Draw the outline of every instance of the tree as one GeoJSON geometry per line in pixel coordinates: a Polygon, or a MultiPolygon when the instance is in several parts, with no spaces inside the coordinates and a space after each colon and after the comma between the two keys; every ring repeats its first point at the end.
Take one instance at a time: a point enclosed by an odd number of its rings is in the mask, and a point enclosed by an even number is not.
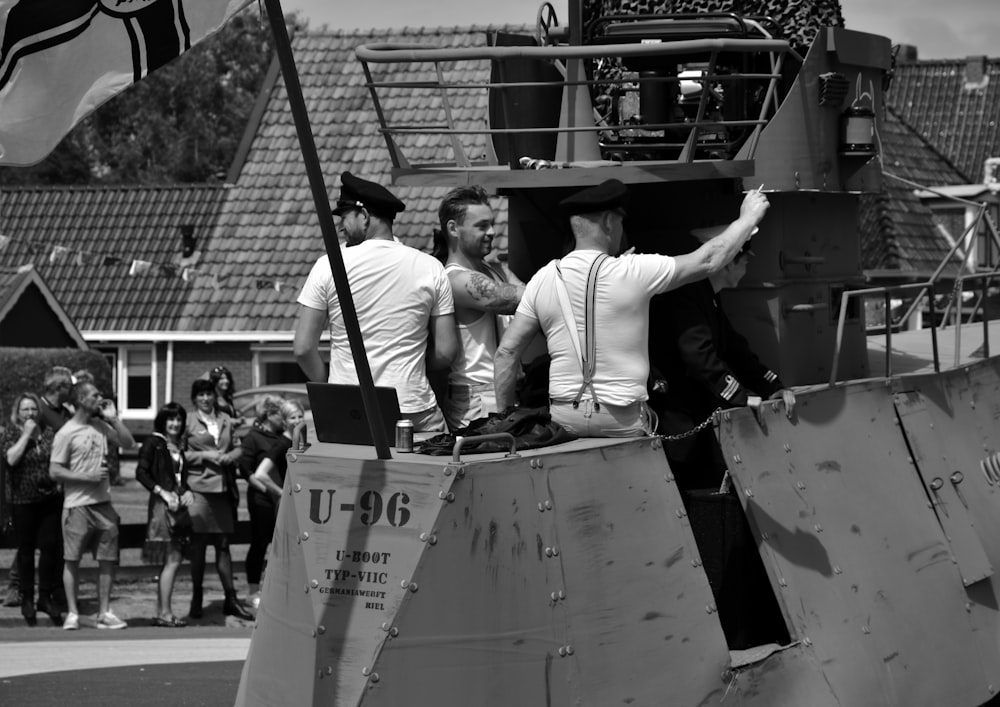
{"type": "MultiPolygon", "coordinates": [[[[28,168],[0,168],[0,185],[158,184],[212,182],[224,179],[247,125],[247,121],[274,53],[268,24],[254,5],[223,26],[217,33],[103,105],[73,129],[43,162],[28,168]]],[[[307,24],[291,14],[286,21],[292,29],[304,30],[307,24]]]]}

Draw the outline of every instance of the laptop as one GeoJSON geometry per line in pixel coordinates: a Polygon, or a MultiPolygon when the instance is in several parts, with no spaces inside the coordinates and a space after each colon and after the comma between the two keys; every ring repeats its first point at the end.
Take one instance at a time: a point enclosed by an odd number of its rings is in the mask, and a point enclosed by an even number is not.
{"type": "MultiPolygon", "coordinates": [[[[373,441],[359,385],[307,382],[306,386],[314,421],[316,437],[320,442],[329,443],[372,445],[373,441]]],[[[395,423],[401,418],[396,389],[389,387],[375,387],[375,393],[380,409],[382,425],[390,444],[394,441],[395,423]]]]}

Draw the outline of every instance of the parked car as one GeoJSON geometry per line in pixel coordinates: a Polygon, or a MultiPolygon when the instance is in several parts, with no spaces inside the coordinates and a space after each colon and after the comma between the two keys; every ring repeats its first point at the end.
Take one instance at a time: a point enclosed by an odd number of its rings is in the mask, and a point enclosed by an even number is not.
{"type": "Polygon", "coordinates": [[[304,410],[307,428],[307,440],[311,443],[316,442],[314,422],[305,383],[288,383],[261,386],[238,391],[233,397],[233,401],[237,414],[244,418],[244,423],[235,430],[236,438],[241,439],[250,429],[256,414],[256,408],[258,403],[267,396],[275,396],[298,402],[304,410]]]}

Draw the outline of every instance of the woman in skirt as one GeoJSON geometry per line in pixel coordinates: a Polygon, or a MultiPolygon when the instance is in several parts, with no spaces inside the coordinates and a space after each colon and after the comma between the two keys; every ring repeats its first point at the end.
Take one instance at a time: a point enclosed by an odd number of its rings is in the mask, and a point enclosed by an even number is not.
{"type": "Polygon", "coordinates": [[[177,571],[182,561],[184,548],[189,540],[191,528],[187,509],[194,501],[192,493],[182,485],[182,473],[185,467],[185,456],[182,448],[186,423],[186,411],[179,404],[171,402],[165,405],[158,411],[153,424],[154,433],[141,445],[135,477],[151,494],[149,499],[147,533],[142,555],[144,561],[149,564],[161,564],[157,596],[157,614],[152,623],[160,627],[185,627],[187,622],[174,616],[172,609],[172,592],[177,571]],[[187,516],[188,522],[181,520],[187,516]]]}
{"type": "Polygon", "coordinates": [[[240,447],[234,447],[232,420],[228,415],[216,411],[215,386],[208,379],[196,379],[192,385],[191,398],[195,409],[188,419],[186,435],[188,465],[184,473],[186,487],[193,492],[193,501],[189,509],[193,526],[193,533],[190,552],[192,585],[192,599],[189,615],[194,618],[202,617],[203,583],[207,544],[212,543],[215,549],[216,568],[225,593],[223,613],[252,621],[252,616],[237,598],[234,588],[229,538],[235,531],[239,493],[236,483],[235,464],[240,455],[240,447]]]}

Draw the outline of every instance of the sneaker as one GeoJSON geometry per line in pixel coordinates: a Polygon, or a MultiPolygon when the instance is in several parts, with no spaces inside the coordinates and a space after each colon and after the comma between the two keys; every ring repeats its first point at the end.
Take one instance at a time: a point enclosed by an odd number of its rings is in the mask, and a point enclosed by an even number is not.
{"type": "Polygon", "coordinates": [[[62,630],[75,630],[79,629],[79,615],[70,611],[65,617],[62,626],[62,630]]]}
{"type": "Polygon", "coordinates": [[[261,596],[259,592],[255,592],[248,597],[247,603],[254,609],[259,609],[261,601],[261,596]]]}
{"type": "Polygon", "coordinates": [[[96,623],[98,629],[122,629],[127,628],[128,624],[123,620],[119,618],[110,611],[100,615],[96,623]]]}

